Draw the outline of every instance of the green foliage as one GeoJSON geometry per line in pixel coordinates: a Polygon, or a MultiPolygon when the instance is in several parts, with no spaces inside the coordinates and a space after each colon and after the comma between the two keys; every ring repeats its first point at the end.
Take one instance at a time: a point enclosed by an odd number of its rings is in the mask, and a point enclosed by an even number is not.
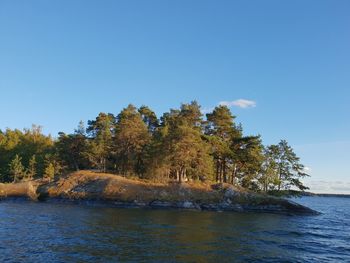
{"type": "Polygon", "coordinates": [[[222,139],[223,140],[229,140],[229,139],[234,131],[233,131],[235,115],[234,117],[231,112],[227,106],[220,105],[215,108],[212,113],[208,113],[206,116],[207,116],[207,127],[206,125],[207,134],[214,135],[222,139]]]}
{"type": "MultiPolygon", "coordinates": [[[[143,120],[141,115],[134,106],[130,104],[128,107],[123,109],[117,117],[117,121],[115,135],[115,149],[117,164],[117,168],[119,172],[125,175],[129,174],[133,174],[142,175],[145,171],[144,163],[145,163],[144,157],[144,153],[146,145],[150,143],[150,135],[149,131],[150,129],[143,120]]],[[[143,112],[145,109],[143,107],[143,112]]],[[[151,122],[154,123],[154,120],[151,122]]]]}
{"type": "Polygon", "coordinates": [[[264,191],[273,190],[288,190],[291,188],[295,188],[302,191],[309,189],[305,186],[304,186],[300,179],[310,176],[304,172],[305,168],[300,162],[300,158],[296,156],[293,150],[288,144],[286,140],[281,140],[278,145],[272,145],[268,146],[265,152],[264,172],[261,177],[261,179],[264,183],[264,191]]]}
{"type": "Polygon", "coordinates": [[[179,125],[181,126],[171,127],[175,130],[171,130],[165,141],[166,153],[166,159],[176,177],[180,182],[184,180],[193,179],[210,179],[212,174],[212,160],[209,155],[208,146],[202,139],[200,132],[193,128],[186,125],[179,125]]]}
{"type": "Polygon", "coordinates": [[[227,106],[219,106],[214,109],[212,113],[207,113],[207,121],[205,131],[207,138],[211,145],[211,154],[213,157],[215,164],[215,173],[217,182],[229,182],[233,183],[236,176],[237,166],[237,162],[234,163],[235,152],[232,146],[233,143],[236,139],[241,137],[241,129],[234,124],[235,118],[230,111],[227,106]]]}
{"type": "Polygon", "coordinates": [[[46,136],[42,134],[40,126],[33,125],[31,129],[25,129],[22,131],[15,129],[16,130],[7,129],[3,132],[0,132],[0,174],[2,174],[2,182],[9,182],[13,180],[8,164],[14,159],[16,155],[20,156],[22,158],[21,163],[22,161],[23,166],[28,167],[31,158],[35,154],[36,164],[36,175],[42,175],[44,171],[45,163],[45,155],[50,153],[54,151],[54,141],[50,136],[46,136]]]}
{"type": "Polygon", "coordinates": [[[182,104],[180,110],[171,109],[170,112],[163,114],[160,125],[153,135],[151,143],[148,151],[151,162],[148,163],[148,174],[153,173],[158,179],[160,175],[164,178],[177,180],[181,182],[189,180],[211,180],[213,172],[212,159],[209,153],[209,144],[203,139],[202,126],[203,122],[199,104],[195,101],[188,104],[182,104]]]}
{"type": "Polygon", "coordinates": [[[36,158],[34,154],[29,161],[28,169],[27,170],[26,175],[26,179],[31,180],[37,175],[37,167],[36,169],[37,163],[36,158]]]}
{"type": "Polygon", "coordinates": [[[25,170],[23,165],[22,164],[22,158],[18,155],[16,154],[14,159],[9,163],[9,170],[11,178],[13,181],[14,182],[18,182],[22,180],[25,176],[25,170]]]}
{"type": "Polygon", "coordinates": [[[89,157],[91,163],[102,172],[106,171],[108,166],[107,159],[108,158],[112,148],[112,140],[115,124],[115,118],[113,114],[100,113],[96,118],[96,119],[92,121],[88,121],[88,126],[87,131],[90,138],[94,142],[89,144],[90,150],[94,153],[92,154],[88,153],[85,155],[89,157]]]}
{"type": "Polygon", "coordinates": [[[143,105],[138,110],[139,114],[140,114],[142,119],[147,126],[149,131],[151,133],[155,131],[155,129],[159,126],[159,122],[157,117],[155,113],[148,107],[143,105]]]}
{"type": "MultiPolygon", "coordinates": [[[[84,123],[80,122],[78,128],[76,129],[74,134],[66,134],[62,132],[59,133],[59,137],[55,145],[57,151],[60,158],[65,164],[69,169],[76,170],[84,169],[89,167],[88,160],[88,147],[89,147],[85,133],[84,123]]],[[[102,151],[100,154],[101,155],[105,154],[102,151]]],[[[101,147],[104,145],[100,143],[101,147]]]]}
{"type": "Polygon", "coordinates": [[[233,155],[234,169],[234,175],[240,182],[241,186],[251,189],[257,189],[256,181],[261,170],[264,158],[263,151],[263,146],[261,142],[260,136],[247,136],[245,137],[236,138],[232,143],[231,147],[233,155]]]}
{"type": "Polygon", "coordinates": [[[158,119],[155,113],[148,107],[143,105],[138,109],[130,104],[117,115],[101,113],[93,120],[88,121],[88,126],[86,130],[82,121],[78,125],[77,129],[71,134],[60,132],[58,138],[54,140],[49,136],[42,134],[40,126],[33,125],[31,129],[0,131],[0,173],[2,182],[29,180],[43,177],[51,180],[67,171],[86,169],[97,169],[102,172],[108,171],[125,175],[164,181],[175,180],[181,182],[190,180],[204,180],[236,184],[255,191],[274,192],[297,189],[302,190],[308,189],[302,184],[302,178],[308,176],[304,171],[304,167],[292,149],[285,140],[276,145],[263,146],[260,136],[244,136],[241,124],[235,124],[235,117],[227,106],[220,105],[215,108],[203,118],[200,106],[196,101],[181,104],[180,109],[171,109],[158,119]]]}
{"type": "Polygon", "coordinates": [[[46,168],[45,167],[44,178],[49,180],[50,181],[54,179],[55,175],[55,167],[53,163],[49,162],[46,168]]]}

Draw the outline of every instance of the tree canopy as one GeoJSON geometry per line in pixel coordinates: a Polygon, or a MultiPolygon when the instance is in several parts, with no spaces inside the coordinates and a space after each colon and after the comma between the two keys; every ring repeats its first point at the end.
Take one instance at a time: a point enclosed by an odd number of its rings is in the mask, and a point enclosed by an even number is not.
{"type": "Polygon", "coordinates": [[[56,177],[73,170],[90,169],[119,174],[128,177],[135,177],[159,180],[184,182],[196,180],[235,184],[256,191],[279,191],[289,189],[307,190],[301,180],[306,177],[305,168],[286,140],[281,140],[278,144],[264,146],[260,135],[245,135],[241,124],[235,123],[235,117],[228,107],[219,105],[203,117],[200,105],[195,101],[179,105],[179,109],[171,109],[159,118],[152,109],[144,105],[138,108],[130,104],[118,114],[101,113],[93,120],[88,120],[86,130],[82,120],[72,134],[60,132],[55,139],[42,133],[40,126],[33,125],[31,129],[17,130],[6,129],[0,132],[0,176],[2,182],[15,182],[40,178],[52,180],[56,177]]]}

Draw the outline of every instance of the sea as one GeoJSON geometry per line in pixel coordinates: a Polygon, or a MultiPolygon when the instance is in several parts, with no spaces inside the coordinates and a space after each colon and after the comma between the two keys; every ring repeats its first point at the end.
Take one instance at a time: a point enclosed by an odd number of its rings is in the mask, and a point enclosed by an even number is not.
{"type": "Polygon", "coordinates": [[[0,262],[218,262],[350,262],[350,198],[338,197],[303,197],[292,200],[321,212],[319,216],[295,216],[265,213],[192,211],[184,210],[162,210],[131,208],[116,208],[97,205],[86,205],[66,203],[51,203],[16,200],[0,201],[0,262]]]}

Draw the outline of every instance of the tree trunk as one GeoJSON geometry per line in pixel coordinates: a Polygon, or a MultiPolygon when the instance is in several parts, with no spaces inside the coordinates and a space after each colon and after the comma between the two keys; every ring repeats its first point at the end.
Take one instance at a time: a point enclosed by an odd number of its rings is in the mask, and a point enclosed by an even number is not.
{"type": "Polygon", "coordinates": [[[234,178],[236,177],[236,173],[237,165],[235,164],[232,172],[231,183],[232,184],[234,184],[234,178]]]}
{"type": "Polygon", "coordinates": [[[278,191],[280,191],[281,187],[281,179],[282,177],[280,172],[279,174],[279,178],[278,187],[278,191]]]}
{"type": "Polygon", "coordinates": [[[103,171],[105,174],[106,170],[106,158],[103,158],[103,171]]]}
{"type": "Polygon", "coordinates": [[[226,162],[224,158],[223,163],[223,179],[224,183],[227,183],[227,177],[226,166],[226,162]]]}
{"type": "Polygon", "coordinates": [[[219,182],[222,183],[223,179],[222,181],[223,173],[223,168],[222,161],[220,161],[220,165],[219,176],[219,182]]]}
{"type": "Polygon", "coordinates": [[[216,163],[216,182],[219,182],[219,160],[217,160],[216,163]]]}
{"type": "Polygon", "coordinates": [[[281,181],[282,177],[282,173],[281,170],[282,172],[281,164],[279,164],[279,178],[278,187],[278,191],[280,191],[281,187],[282,179],[281,181]]]}
{"type": "Polygon", "coordinates": [[[182,183],[182,171],[180,170],[179,172],[177,169],[177,175],[179,179],[179,183],[182,183]]]}

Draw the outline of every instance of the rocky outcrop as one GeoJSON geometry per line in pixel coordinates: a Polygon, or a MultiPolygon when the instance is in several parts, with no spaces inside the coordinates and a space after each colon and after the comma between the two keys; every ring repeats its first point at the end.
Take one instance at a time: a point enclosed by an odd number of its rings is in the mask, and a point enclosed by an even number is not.
{"type": "Polygon", "coordinates": [[[103,174],[84,171],[71,174],[54,182],[49,182],[41,180],[12,184],[0,184],[0,198],[19,197],[24,197],[36,201],[49,201],[72,202],[102,204],[120,207],[138,207],[164,209],[187,209],[198,210],[248,212],[261,212],[291,214],[306,215],[314,215],[319,214],[313,210],[289,200],[250,192],[228,184],[216,184],[212,185],[201,183],[187,183],[183,184],[175,183],[154,183],[146,181],[132,180],[115,175],[103,174]]]}

